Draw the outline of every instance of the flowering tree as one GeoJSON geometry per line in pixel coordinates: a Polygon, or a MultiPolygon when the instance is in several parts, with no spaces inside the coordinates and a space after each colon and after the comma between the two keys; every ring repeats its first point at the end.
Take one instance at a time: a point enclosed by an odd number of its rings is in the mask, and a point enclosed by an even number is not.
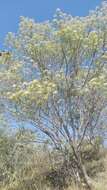
{"type": "Polygon", "coordinates": [[[47,137],[54,147],[63,152],[70,148],[72,150],[73,158],[75,162],[75,170],[81,180],[82,180],[90,190],[90,186],[88,181],[88,177],[86,173],[81,155],[81,151],[84,140],[88,143],[92,143],[99,132],[102,127],[100,124],[101,114],[106,105],[107,97],[107,70],[106,66],[107,62],[107,5],[104,3],[101,7],[96,9],[96,11],[90,13],[89,16],[83,18],[73,17],[62,12],[58,9],[53,20],[42,23],[36,23],[34,20],[22,17],[21,18],[17,34],[9,33],[6,38],[6,42],[12,54],[7,58],[7,54],[2,56],[1,64],[2,70],[0,74],[1,86],[2,84],[0,97],[4,100],[8,102],[10,111],[14,111],[16,117],[21,120],[22,119],[30,123],[45,135],[41,136],[42,140],[47,137]]]}

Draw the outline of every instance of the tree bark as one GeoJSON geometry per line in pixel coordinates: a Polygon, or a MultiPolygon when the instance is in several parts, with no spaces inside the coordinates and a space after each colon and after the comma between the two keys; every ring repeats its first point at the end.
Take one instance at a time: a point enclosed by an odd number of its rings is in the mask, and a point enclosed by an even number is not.
{"type": "Polygon", "coordinates": [[[80,172],[79,173],[82,185],[83,183],[86,188],[86,190],[91,190],[92,189],[91,186],[91,182],[92,184],[91,180],[88,175],[86,171],[85,167],[81,162],[79,165],[79,170],[80,172]]]}

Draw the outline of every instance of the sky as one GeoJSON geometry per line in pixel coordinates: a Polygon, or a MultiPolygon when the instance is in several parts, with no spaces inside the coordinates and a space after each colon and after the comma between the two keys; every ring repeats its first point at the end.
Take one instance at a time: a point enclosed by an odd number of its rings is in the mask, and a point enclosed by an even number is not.
{"type": "Polygon", "coordinates": [[[69,13],[73,15],[74,16],[84,16],[88,15],[89,10],[94,10],[96,6],[100,5],[101,4],[101,0],[0,0],[0,49],[2,49],[4,48],[3,43],[4,45],[4,39],[7,33],[10,32],[16,32],[18,28],[18,25],[20,16],[24,16],[32,18],[39,22],[51,19],[54,14],[56,9],[59,8],[67,13],[69,13]]]}

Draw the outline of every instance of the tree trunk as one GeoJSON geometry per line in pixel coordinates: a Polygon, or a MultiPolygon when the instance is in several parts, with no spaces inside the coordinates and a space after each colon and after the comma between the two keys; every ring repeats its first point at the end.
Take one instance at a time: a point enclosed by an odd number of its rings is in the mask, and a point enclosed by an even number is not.
{"type": "Polygon", "coordinates": [[[81,162],[79,165],[79,167],[80,173],[79,171],[80,178],[82,182],[85,186],[87,190],[91,190],[92,189],[91,186],[92,183],[91,180],[87,174],[85,167],[81,162]]]}
{"type": "Polygon", "coordinates": [[[92,181],[89,177],[86,170],[84,165],[82,161],[81,154],[77,153],[74,147],[73,146],[73,151],[75,159],[75,163],[77,168],[77,172],[79,176],[79,178],[82,184],[83,182],[86,188],[86,190],[91,190],[92,188],[91,189],[92,181]]]}

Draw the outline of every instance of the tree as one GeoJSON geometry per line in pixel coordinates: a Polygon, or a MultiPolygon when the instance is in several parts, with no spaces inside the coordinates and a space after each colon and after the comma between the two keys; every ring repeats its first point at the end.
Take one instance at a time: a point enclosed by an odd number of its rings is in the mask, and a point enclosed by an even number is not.
{"type": "MultiPolygon", "coordinates": [[[[1,61],[4,73],[0,73],[0,77],[5,88],[5,91],[2,87],[1,98],[9,102],[8,110],[14,111],[14,116],[20,120],[24,120],[36,127],[40,133],[45,134],[40,136],[44,142],[45,137],[50,141],[55,148],[63,152],[69,152],[69,149],[72,150],[73,158],[76,172],[79,177],[86,185],[88,190],[90,187],[89,180],[84,166],[84,162],[81,156],[82,146],[84,142],[93,144],[94,140],[100,133],[103,126],[99,124],[101,114],[106,106],[107,96],[107,70],[106,66],[107,62],[107,4],[103,3],[101,7],[90,13],[89,16],[83,18],[73,17],[62,12],[58,8],[53,20],[42,23],[35,23],[33,19],[21,17],[18,32],[15,34],[9,33],[6,38],[6,41],[11,52],[11,57],[5,61],[1,61]]],[[[3,58],[7,58],[5,54],[3,58]]]]}

